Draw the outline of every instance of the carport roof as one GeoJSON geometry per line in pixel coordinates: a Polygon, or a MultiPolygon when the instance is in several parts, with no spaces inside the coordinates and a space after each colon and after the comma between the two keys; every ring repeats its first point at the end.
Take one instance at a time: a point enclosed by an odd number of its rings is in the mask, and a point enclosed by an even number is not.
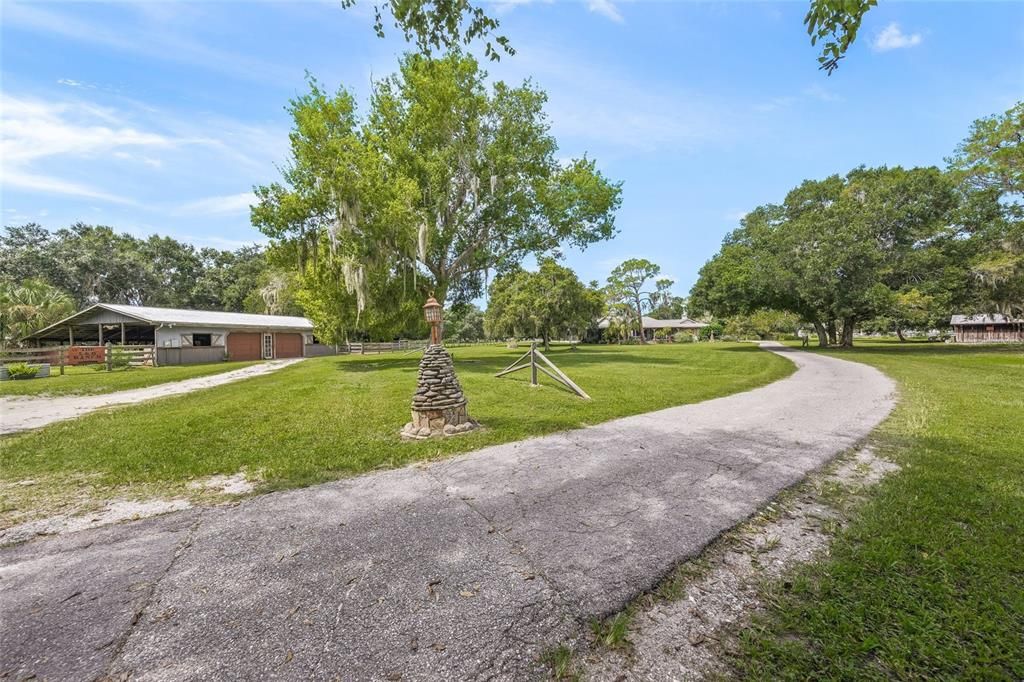
{"type": "Polygon", "coordinates": [[[299,330],[312,331],[314,326],[306,317],[271,315],[167,308],[103,303],[97,303],[73,315],[36,332],[30,336],[37,336],[69,324],[75,324],[76,320],[87,317],[98,309],[111,311],[132,318],[146,324],[159,325],[184,325],[200,327],[208,327],[299,330]]]}

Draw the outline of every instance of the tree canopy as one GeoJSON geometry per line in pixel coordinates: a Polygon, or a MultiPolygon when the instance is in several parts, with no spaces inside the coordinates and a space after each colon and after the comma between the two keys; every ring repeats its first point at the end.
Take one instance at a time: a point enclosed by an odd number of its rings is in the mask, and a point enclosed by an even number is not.
{"type": "Polygon", "coordinates": [[[402,59],[398,73],[376,84],[368,115],[359,119],[353,97],[343,88],[330,96],[313,80],[310,92],[292,101],[291,158],[284,171],[284,182],[256,188],[260,203],[253,208],[253,223],[295,257],[306,304],[318,297],[331,298],[336,325],[350,329],[375,327],[377,335],[389,333],[379,322],[412,298],[420,302],[429,290],[442,303],[466,302],[482,294],[488,273],[508,271],[529,254],[554,254],[566,243],[581,248],[614,235],[614,214],[620,202],[620,186],[606,179],[587,157],[560,163],[544,109],[546,95],[528,82],[512,87],[500,81],[487,88],[484,72],[473,58],[456,53],[437,59],[411,54],[402,59]]]}
{"type": "Polygon", "coordinates": [[[74,304],[67,293],[41,280],[35,279],[27,279],[17,283],[10,281],[0,281],[0,347],[9,346],[36,330],[45,327],[74,313],[74,304]]]}
{"type": "Polygon", "coordinates": [[[821,53],[818,58],[819,68],[830,75],[838,68],[840,60],[845,59],[846,52],[855,40],[864,16],[873,7],[877,5],[877,0],[811,0],[809,9],[803,21],[813,46],[822,41],[821,53]]]}
{"type": "Polygon", "coordinates": [[[851,345],[856,323],[895,309],[900,294],[930,289],[954,299],[964,292],[949,290],[949,279],[963,281],[966,277],[951,275],[962,255],[958,228],[951,221],[959,202],[952,180],[936,168],[858,168],[843,177],[833,176],[822,181],[807,181],[789,193],[782,204],[759,207],[743,220],[740,228],[727,237],[720,253],[703,268],[690,298],[699,307],[720,316],[747,314],[761,308],[792,312],[814,325],[821,343],[837,341],[834,323],[842,322],[842,344],[851,345]]]}
{"type": "Polygon", "coordinates": [[[625,261],[613,269],[607,280],[606,294],[608,298],[610,311],[613,317],[623,317],[638,332],[641,343],[645,343],[642,327],[643,312],[654,307],[662,302],[672,284],[671,280],[658,280],[655,291],[647,290],[647,284],[661,272],[661,267],[645,259],[632,258],[625,261]]]}
{"type": "Polygon", "coordinates": [[[203,248],[158,235],[142,238],[119,232],[109,227],[80,223],[52,232],[34,222],[19,226],[7,226],[0,238],[0,283],[16,287],[30,280],[37,280],[65,293],[76,309],[97,301],[212,310],[263,312],[263,302],[258,291],[270,280],[269,266],[262,248],[250,246],[231,251],[203,248]]]}
{"type": "MultiPolygon", "coordinates": [[[[420,53],[429,56],[436,51],[453,51],[478,39],[485,40],[485,57],[494,60],[500,59],[502,53],[514,56],[515,50],[506,36],[498,35],[499,21],[468,0],[388,0],[374,6],[375,18],[374,29],[379,37],[384,37],[385,14],[390,14],[395,27],[402,31],[406,40],[413,43],[420,53]]],[[[813,46],[822,43],[821,53],[818,59],[819,67],[831,76],[856,38],[865,14],[877,4],[877,0],[810,0],[808,11],[803,21],[813,46]]],[[[356,4],[356,0],[341,0],[342,7],[349,8],[356,4]]]]}
{"type": "Polygon", "coordinates": [[[856,324],[888,327],[902,337],[902,329],[944,326],[953,312],[997,312],[1012,315],[1024,315],[1024,218],[1019,204],[1024,153],[1020,103],[1005,114],[976,121],[945,172],[937,168],[858,168],[846,175],[808,182],[791,191],[782,203],[762,206],[747,214],[740,227],[725,238],[720,252],[703,267],[690,299],[697,308],[724,317],[750,314],[759,309],[787,311],[814,325],[821,344],[838,341],[850,346],[856,324]]]}
{"type": "MultiPolygon", "coordinates": [[[[506,37],[494,34],[500,25],[498,21],[467,0],[387,0],[387,2],[374,5],[375,19],[374,29],[379,37],[384,38],[385,14],[390,14],[395,27],[402,31],[406,40],[415,44],[419,52],[428,56],[435,51],[455,50],[478,39],[485,39],[485,57],[494,60],[500,59],[502,53],[513,55],[515,51],[506,37]]],[[[341,0],[342,7],[349,8],[356,4],[356,0],[341,0]]]]}
{"type": "Polygon", "coordinates": [[[546,350],[551,339],[557,336],[569,336],[580,338],[602,313],[603,300],[600,292],[583,284],[572,269],[561,265],[551,258],[542,258],[536,273],[518,269],[499,276],[491,285],[489,302],[485,322],[491,337],[510,336],[514,337],[531,336],[542,338],[546,350]]]}

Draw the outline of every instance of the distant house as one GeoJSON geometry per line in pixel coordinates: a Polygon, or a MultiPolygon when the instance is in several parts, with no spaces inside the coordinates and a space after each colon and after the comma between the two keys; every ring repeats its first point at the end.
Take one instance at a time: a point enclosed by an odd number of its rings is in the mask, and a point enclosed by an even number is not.
{"type": "Polygon", "coordinates": [[[323,353],[313,334],[313,323],[302,317],[208,311],[97,303],[63,320],[38,331],[28,337],[46,345],[59,344],[93,346],[101,346],[106,343],[125,345],[156,345],[158,365],[193,364],[226,360],[252,360],[301,357],[323,353]]]}
{"type": "MultiPolygon", "coordinates": [[[[645,339],[652,340],[657,329],[669,329],[676,331],[688,332],[696,337],[703,328],[709,326],[705,323],[699,322],[686,318],[666,320],[643,316],[642,321],[643,330],[645,339]]],[[[603,331],[608,329],[614,320],[608,317],[604,317],[597,324],[598,329],[603,331]]]]}
{"type": "Polygon", "coordinates": [[[1000,314],[978,314],[976,315],[953,315],[950,322],[954,332],[954,338],[957,343],[991,343],[1024,342],[1024,319],[1018,319],[1000,314]]]}

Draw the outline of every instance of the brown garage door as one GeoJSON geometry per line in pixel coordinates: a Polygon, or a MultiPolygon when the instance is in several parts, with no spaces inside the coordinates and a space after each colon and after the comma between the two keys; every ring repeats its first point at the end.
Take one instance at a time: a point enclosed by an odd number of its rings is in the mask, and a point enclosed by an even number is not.
{"type": "Polygon", "coordinates": [[[229,360],[236,361],[240,361],[257,360],[261,359],[261,339],[262,335],[259,333],[247,333],[233,332],[228,334],[227,341],[227,348],[229,360]]]}
{"type": "Polygon", "coordinates": [[[276,358],[291,358],[302,357],[302,335],[297,333],[277,333],[275,336],[276,358]]]}

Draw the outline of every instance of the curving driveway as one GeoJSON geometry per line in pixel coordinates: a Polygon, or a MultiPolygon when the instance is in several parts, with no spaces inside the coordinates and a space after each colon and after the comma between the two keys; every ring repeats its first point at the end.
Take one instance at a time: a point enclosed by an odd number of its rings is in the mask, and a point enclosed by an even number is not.
{"type": "Polygon", "coordinates": [[[612,421],[597,426],[489,448],[455,458],[247,500],[237,506],[195,510],[23,544],[0,552],[3,633],[0,642],[0,668],[13,678],[87,679],[126,676],[140,680],[227,679],[519,679],[544,676],[536,661],[549,646],[585,633],[590,619],[613,612],[780,492],[860,440],[889,413],[894,403],[894,383],[869,366],[775,346],[798,365],[798,372],[769,386],[715,400],[612,421]]]}
{"type": "Polygon", "coordinates": [[[182,394],[273,372],[302,360],[302,358],[283,360],[273,360],[217,374],[105,394],[77,396],[42,397],[0,397],[0,436],[41,427],[57,422],[75,418],[104,408],[142,402],[148,400],[182,394]]]}

